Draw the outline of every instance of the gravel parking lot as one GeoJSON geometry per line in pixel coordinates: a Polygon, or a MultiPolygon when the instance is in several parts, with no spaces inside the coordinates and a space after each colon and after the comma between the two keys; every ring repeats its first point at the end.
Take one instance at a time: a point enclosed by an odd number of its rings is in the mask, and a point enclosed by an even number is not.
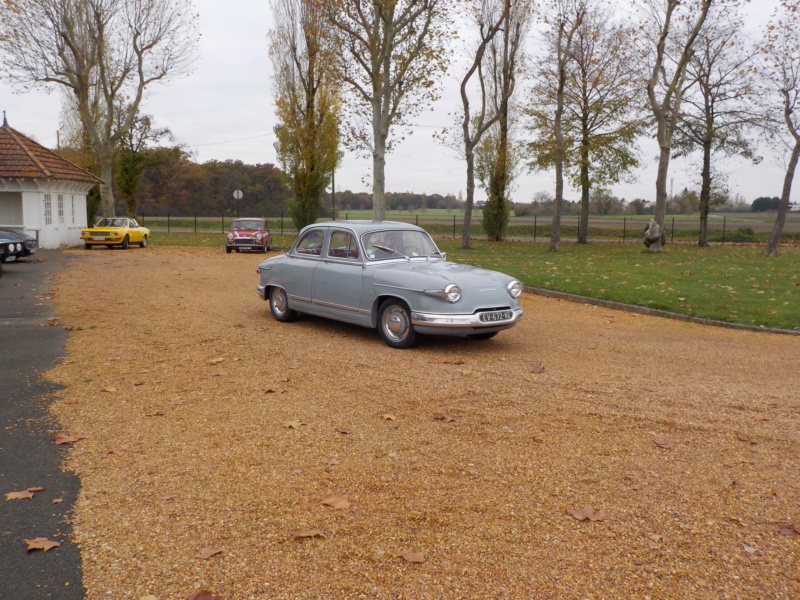
{"type": "Polygon", "coordinates": [[[275,322],[255,292],[257,255],[226,255],[223,249],[152,247],[146,249],[67,251],[68,264],[55,284],[55,309],[70,332],[64,360],[47,377],[64,387],[53,400],[52,411],[63,433],[81,437],[65,455],[65,467],[79,475],[82,486],[73,517],[74,538],[80,548],[88,598],[179,600],[203,588],[219,599],[439,599],[800,598],[800,339],[791,336],[728,330],[524,295],[525,317],[519,326],[485,342],[455,338],[427,338],[413,351],[386,348],[374,331],[309,317],[287,325],[275,322]]]}

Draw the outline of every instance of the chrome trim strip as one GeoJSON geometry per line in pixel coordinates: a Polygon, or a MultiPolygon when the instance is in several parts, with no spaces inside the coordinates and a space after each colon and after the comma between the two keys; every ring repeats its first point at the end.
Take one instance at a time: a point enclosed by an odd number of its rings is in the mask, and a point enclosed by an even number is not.
{"type": "Polygon", "coordinates": [[[297,296],[287,294],[288,298],[292,300],[295,300],[311,304],[313,300],[297,296]]]}
{"type": "Polygon", "coordinates": [[[353,307],[351,307],[335,304],[318,301],[314,301],[311,303],[318,305],[332,308],[339,309],[362,314],[371,314],[371,312],[369,311],[353,307]]]}
{"type": "Polygon", "coordinates": [[[386,288],[419,293],[425,293],[425,291],[420,289],[408,288],[379,283],[373,283],[373,287],[382,287],[386,288]]]}
{"type": "Polygon", "coordinates": [[[462,314],[439,314],[412,312],[411,317],[413,325],[425,326],[448,327],[493,327],[513,323],[522,318],[524,311],[520,308],[511,309],[513,314],[512,318],[504,321],[484,322],[479,319],[480,312],[468,315],[462,314]]]}

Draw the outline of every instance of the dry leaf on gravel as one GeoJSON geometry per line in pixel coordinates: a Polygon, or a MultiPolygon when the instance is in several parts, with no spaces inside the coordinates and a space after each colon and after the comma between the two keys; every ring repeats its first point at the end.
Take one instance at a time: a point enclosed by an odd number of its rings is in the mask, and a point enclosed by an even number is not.
{"type": "Polygon", "coordinates": [[[99,391],[107,393],[112,393],[116,394],[118,391],[116,388],[112,387],[104,387],[99,391]]]}
{"type": "Polygon", "coordinates": [[[333,496],[323,500],[321,504],[332,508],[335,510],[348,510],[351,506],[351,501],[350,503],[349,498],[346,494],[345,496],[333,496]]]}
{"type": "Polygon", "coordinates": [[[352,433],[353,432],[349,429],[345,428],[336,428],[336,431],[341,434],[346,435],[348,435],[352,433]]]}
{"type": "Polygon", "coordinates": [[[342,460],[336,457],[332,457],[323,462],[325,463],[323,464],[330,466],[334,466],[342,464],[342,460]]]}
{"type": "Polygon", "coordinates": [[[654,438],[653,443],[659,447],[667,449],[672,447],[672,443],[664,439],[655,439],[654,438]]]}
{"type": "Polygon", "coordinates": [[[544,366],[540,364],[536,364],[531,366],[531,372],[535,374],[540,374],[545,372],[546,370],[544,366]]]}
{"type": "Polygon", "coordinates": [[[382,414],[382,419],[386,421],[395,421],[396,419],[396,417],[394,415],[390,414],[384,414],[383,416],[382,414]]]}
{"type": "Polygon", "coordinates": [[[50,549],[60,546],[60,543],[49,540],[46,538],[41,537],[30,540],[26,539],[22,540],[27,544],[27,551],[38,550],[40,549],[46,552],[50,549]]]}
{"type": "Polygon", "coordinates": [[[223,550],[219,549],[211,548],[207,547],[200,550],[197,557],[201,559],[207,559],[223,552],[223,550]]]}
{"type": "Polygon", "coordinates": [[[66,434],[62,433],[57,433],[53,443],[58,445],[65,444],[72,444],[86,438],[83,436],[70,436],[66,434]]]}
{"type": "Polygon", "coordinates": [[[285,422],[283,426],[289,429],[297,429],[301,427],[302,426],[306,425],[305,423],[298,421],[292,421],[288,422],[285,422]]]}
{"type": "Polygon", "coordinates": [[[27,490],[23,490],[25,491],[5,493],[6,500],[23,499],[31,499],[35,496],[31,491],[27,490]]]}
{"type": "Polygon", "coordinates": [[[189,595],[186,600],[217,600],[215,596],[209,591],[205,590],[200,590],[189,595]]]}
{"type": "Polygon", "coordinates": [[[207,361],[206,365],[214,365],[219,364],[225,361],[225,357],[218,357],[207,361]]]}
{"type": "Polygon", "coordinates": [[[419,552],[407,551],[402,552],[398,555],[408,562],[415,563],[424,563],[426,560],[423,553],[419,552]]]}
{"type": "Polygon", "coordinates": [[[603,521],[605,518],[605,512],[603,509],[596,511],[590,506],[586,506],[581,511],[569,510],[568,513],[578,520],[581,521],[587,520],[595,522],[596,521],[603,521]]]}
{"type": "Polygon", "coordinates": [[[451,413],[447,412],[436,412],[433,416],[434,419],[444,421],[446,424],[455,420],[451,413]]]}
{"type": "Polygon", "coordinates": [[[300,528],[289,531],[289,533],[293,538],[298,539],[320,537],[327,539],[327,535],[322,530],[315,528],[300,528]]]}

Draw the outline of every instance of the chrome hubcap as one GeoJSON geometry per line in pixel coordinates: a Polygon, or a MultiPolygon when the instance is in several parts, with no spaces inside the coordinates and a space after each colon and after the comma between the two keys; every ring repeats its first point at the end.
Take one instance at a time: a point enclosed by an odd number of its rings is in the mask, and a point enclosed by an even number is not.
{"type": "Polygon", "coordinates": [[[398,341],[402,340],[407,336],[410,326],[407,314],[401,307],[394,307],[385,313],[384,318],[384,328],[388,336],[398,341]]]}

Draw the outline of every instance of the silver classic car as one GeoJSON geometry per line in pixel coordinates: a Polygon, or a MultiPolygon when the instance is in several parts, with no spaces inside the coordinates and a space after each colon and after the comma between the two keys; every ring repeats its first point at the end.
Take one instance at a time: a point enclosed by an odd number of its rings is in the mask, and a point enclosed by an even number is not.
{"type": "Polygon", "coordinates": [[[410,224],[384,221],[336,221],[310,225],[301,230],[293,246],[286,254],[267,259],[258,265],[260,280],[256,290],[262,299],[268,301],[273,318],[282,322],[290,321],[299,313],[307,313],[377,329],[386,344],[395,348],[408,348],[415,344],[418,334],[466,335],[478,339],[489,339],[501,330],[513,327],[523,315],[518,299],[523,289],[521,282],[504,274],[471,266],[449,262],[425,230],[410,224]]]}

